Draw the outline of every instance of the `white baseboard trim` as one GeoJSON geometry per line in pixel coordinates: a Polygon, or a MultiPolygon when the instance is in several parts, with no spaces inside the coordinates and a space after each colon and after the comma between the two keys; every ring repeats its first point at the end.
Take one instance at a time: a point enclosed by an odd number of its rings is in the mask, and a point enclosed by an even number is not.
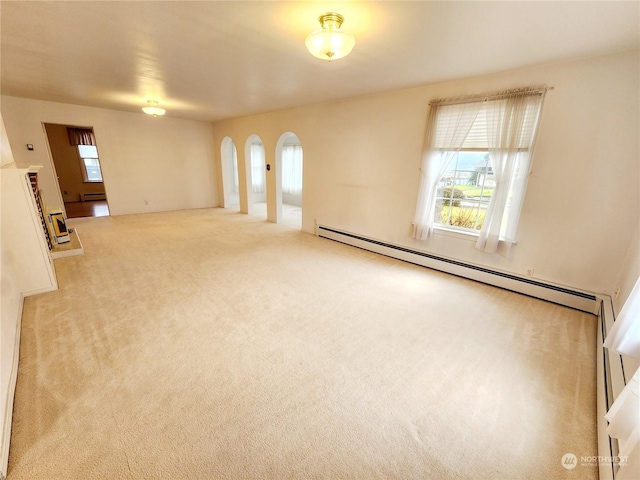
{"type": "Polygon", "coordinates": [[[58,286],[56,282],[54,285],[36,289],[31,290],[24,292],[23,297],[26,297],[43,293],[46,293],[54,291],[58,289],[58,286]]]}
{"type": "Polygon", "coordinates": [[[316,232],[317,236],[363,249],[408,262],[484,283],[566,306],[593,314],[597,314],[598,305],[595,294],[516,275],[506,272],[502,272],[444,257],[391,244],[321,225],[316,225],[316,232]]]}
{"type": "Polygon", "coordinates": [[[11,432],[12,416],[17,378],[19,358],[19,353],[21,330],[21,323],[25,296],[21,295],[18,308],[16,323],[16,331],[14,345],[14,355],[13,355],[8,388],[6,394],[5,410],[2,414],[2,436],[0,440],[0,479],[3,480],[7,477],[11,432]]]}

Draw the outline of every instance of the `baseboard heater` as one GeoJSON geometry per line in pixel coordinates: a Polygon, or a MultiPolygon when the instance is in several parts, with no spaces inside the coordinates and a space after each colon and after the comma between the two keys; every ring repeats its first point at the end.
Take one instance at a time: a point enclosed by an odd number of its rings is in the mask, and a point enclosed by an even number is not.
{"type": "Polygon", "coordinates": [[[615,316],[611,298],[607,296],[598,296],[598,328],[596,345],[597,379],[597,419],[599,480],[613,480],[619,467],[615,460],[620,452],[617,439],[611,438],[606,430],[608,425],[605,415],[615,400],[625,387],[626,383],[623,356],[610,351],[602,345],[614,322],[615,316]]]}
{"type": "Polygon", "coordinates": [[[81,201],[89,201],[102,200],[106,200],[106,195],[103,191],[99,193],[82,193],[81,196],[81,201]]]}
{"type": "Polygon", "coordinates": [[[477,281],[523,294],[563,305],[593,314],[597,314],[598,305],[594,294],[564,287],[482,267],[384,242],[317,224],[316,229],[317,236],[363,249],[408,262],[477,281]]]}

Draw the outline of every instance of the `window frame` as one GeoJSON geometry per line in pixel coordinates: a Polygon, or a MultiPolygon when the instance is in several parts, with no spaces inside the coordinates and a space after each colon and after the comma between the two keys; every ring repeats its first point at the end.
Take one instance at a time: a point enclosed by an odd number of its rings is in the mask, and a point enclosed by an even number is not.
{"type": "Polygon", "coordinates": [[[99,158],[97,151],[97,147],[93,146],[96,151],[96,156],[83,156],[81,147],[86,147],[86,145],[76,145],[78,155],[81,168],[80,168],[83,178],[83,183],[104,183],[103,175],[99,158]],[[100,175],[100,180],[94,180],[89,178],[88,168],[86,164],[86,160],[94,160],[97,164],[98,171],[100,175]]]}
{"type": "MultiPolygon", "coordinates": [[[[536,138],[539,128],[546,90],[554,88],[544,85],[511,89],[499,92],[431,100],[429,104],[427,126],[420,170],[420,178],[417,202],[412,227],[412,238],[425,241],[443,225],[434,223],[438,185],[458,153],[462,149],[478,147],[490,152],[491,165],[495,178],[496,184],[489,203],[482,228],[478,231],[476,248],[486,253],[499,253],[506,256],[515,243],[527,189],[527,181],[531,171],[536,138]]],[[[453,226],[447,227],[468,235],[470,229],[453,226]]]]}
{"type": "MultiPolygon", "coordinates": [[[[447,223],[440,223],[435,221],[435,216],[439,213],[434,210],[434,219],[433,226],[434,230],[453,232],[464,235],[468,235],[478,237],[480,233],[480,228],[471,228],[458,226],[447,223]]],[[[456,151],[458,156],[461,153],[485,153],[486,155],[490,155],[489,149],[477,148],[462,148],[456,151]]],[[[487,207],[491,198],[490,196],[486,202],[474,201],[479,206],[469,207],[469,208],[480,211],[479,205],[486,203],[487,207]]],[[[439,200],[446,200],[446,198],[436,195],[435,197],[436,207],[439,200]]],[[[490,159],[488,158],[485,168],[492,169],[490,159]]],[[[457,173],[458,171],[469,172],[469,170],[458,170],[457,167],[454,171],[457,173]]],[[[456,186],[455,182],[452,186],[452,194],[456,186]]],[[[475,220],[477,226],[478,214],[475,215],[475,220]]],[[[453,196],[448,199],[453,203],[454,198],[453,196]]],[[[482,190],[484,191],[486,185],[482,184],[482,190]]],[[[442,149],[440,151],[444,152],[451,151],[442,149]]]]}

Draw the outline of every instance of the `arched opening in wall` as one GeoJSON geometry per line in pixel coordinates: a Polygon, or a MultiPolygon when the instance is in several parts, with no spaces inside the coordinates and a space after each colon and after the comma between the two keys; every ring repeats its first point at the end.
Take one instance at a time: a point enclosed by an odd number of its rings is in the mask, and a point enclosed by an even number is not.
{"type": "Polygon", "coordinates": [[[248,164],[247,169],[248,213],[267,217],[267,205],[266,201],[267,197],[266,174],[265,151],[263,143],[260,138],[254,134],[249,137],[245,146],[245,158],[248,164]]]}
{"type": "Polygon", "coordinates": [[[297,135],[291,132],[286,132],[279,138],[276,148],[277,170],[279,178],[277,182],[277,190],[276,194],[278,214],[278,221],[288,223],[297,228],[302,228],[302,203],[303,181],[303,151],[301,143],[297,135]]]}
{"type": "Polygon", "coordinates": [[[239,185],[237,155],[237,151],[234,141],[229,137],[225,137],[221,144],[221,153],[223,180],[224,208],[240,209],[239,185]]]}

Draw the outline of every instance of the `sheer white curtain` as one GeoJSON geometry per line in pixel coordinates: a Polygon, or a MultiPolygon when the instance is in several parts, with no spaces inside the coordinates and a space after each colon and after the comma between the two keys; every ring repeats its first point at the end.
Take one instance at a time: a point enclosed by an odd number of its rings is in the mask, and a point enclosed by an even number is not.
{"type": "Polygon", "coordinates": [[[612,438],[618,439],[619,447],[619,457],[627,462],[623,465],[621,461],[620,468],[615,476],[616,480],[627,480],[636,479],[640,468],[640,370],[637,366],[640,362],[640,279],[638,279],[630,295],[615,321],[604,342],[604,346],[613,352],[630,357],[635,360],[635,372],[609,410],[605,416],[609,424],[607,431],[612,438]]]}
{"type": "Polygon", "coordinates": [[[299,145],[284,145],[282,149],[282,192],[297,196],[302,196],[302,184],[303,156],[302,147],[299,145]]]}
{"type": "Polygon", "coordinates": [[[640,359],[640,279],[638,279],[632,291],[616,319],[612,328],[604,342],[605,347],[612,349],[619,353],[638,359],[640,359]]]}
{"type": "Polygon", "coordinates": [[[252,189],[253,193],[265,193],[265,161],[264,148],[262,144],[251,144],[251,155],[252,177],[252,189]]]}
{"type": "Polygon", "coordinates": [[[232,194],[239,194],[239,180],[238,171],[237,154],[237,150],[235,144],[231,143],[230,150],[231,148],[231,154],[229,157],[231,164],[231,170],[233,175],[232,184],[232,194]]]}
{"type": "Polygon", "coordinates": [[[516,240],[516,232],[525,191],[539,115],[541,110],[543,96],[538,89],[517,91],[502,98],[485,102],[486,123],[488,147],[490,154],[490,162],[496,183],[477,242],[477,248],[489,253],[494,253],[501,247],[501,253],[507,254],[516,240]]]}
{"type": "Polygon", "coordinates": [[[424,240],[432,235],[437,191],[437,185],[443,176],[451,162],[457,155],[471,129],[482,106],[482,102],[472,102],[447,105],[432,104],[430,110],[427,123],[427,131],[425,139],[425,151],[422,162],[420,183],[417,206],[413,224],[413,238],[424,240]]]}

